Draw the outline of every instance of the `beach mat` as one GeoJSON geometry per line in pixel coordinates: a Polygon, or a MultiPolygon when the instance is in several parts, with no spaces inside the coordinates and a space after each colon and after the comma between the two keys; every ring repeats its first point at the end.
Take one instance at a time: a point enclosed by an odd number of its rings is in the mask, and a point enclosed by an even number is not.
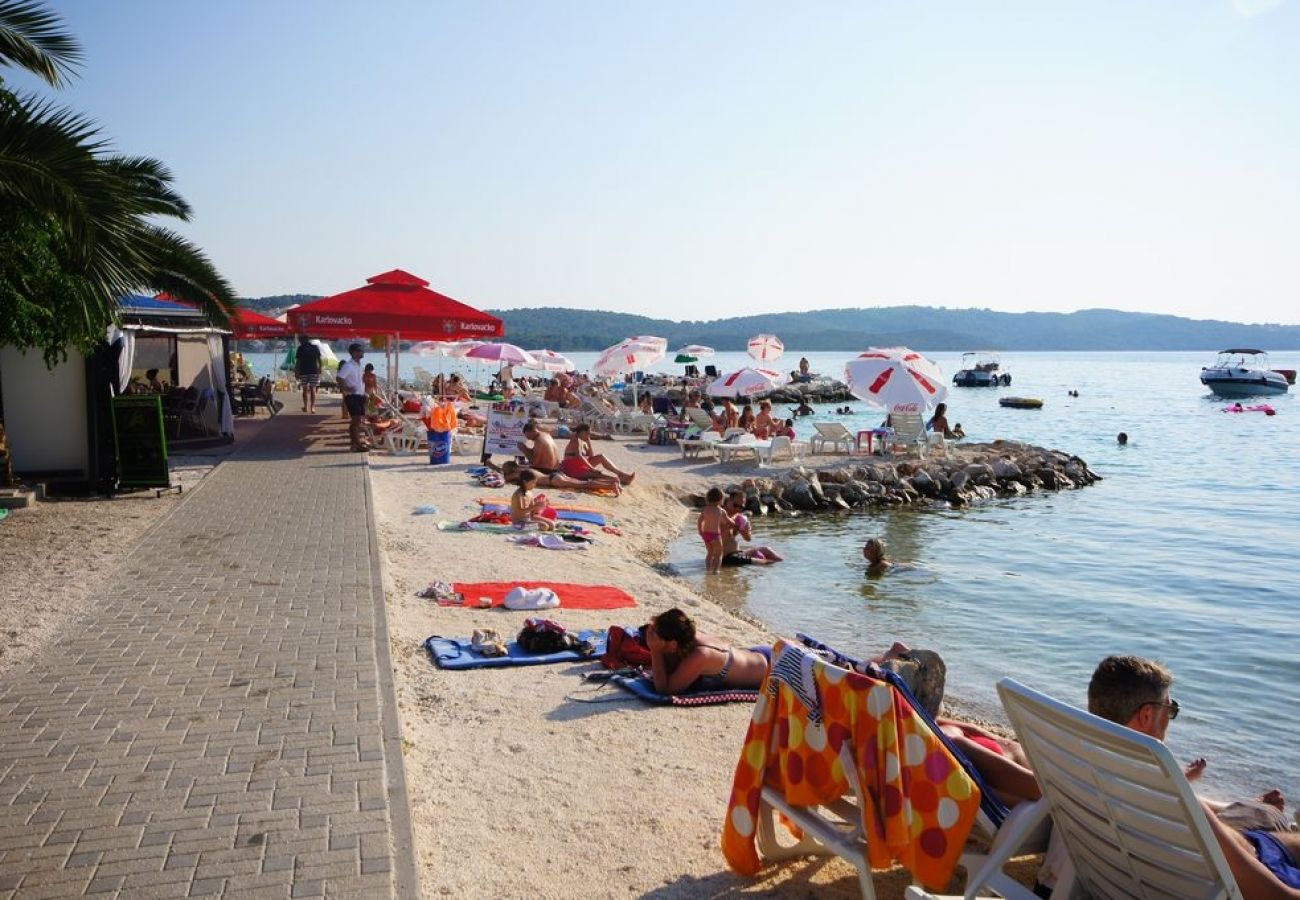
{"type": "MultiPolygon", "coordinates": [[[[560,505],[551,504],[550,508],[555,510],[557,519],[563,521],[574,521],[603,526],[608,524],[607,516],[600,512],[586,509],[572,508],[560,505]]],[[[480,499],[479,503],[484,511],[502,512],[509,513],[509,504],[496,501],[480,499]]]]}
{"type": "MultiPolygon", "coordinates": [[[[546,654],[527,653],[514,640],[508,643],[508,654],[500,657],[487,657],[473,650],[470,638],[449,638],[433,635],[426,639],[425,645],[438,668],[460,670],[483,668],[496,668],[556,663],[561,662],[591,660],[593,656],[585,656],[573,649],[546,654]]],[[[595,645],[595,655],[599,656],[605,650],[605,632],[601,630],[585,630],[577,633],[579,640],[591,640],[595,645]]]]}
{"type": "MultiPolygon", "coordinates": [[[[518,528],[511,524],[504,524],[466,521],[460,522],[441,520],[436,527],[440,532],[460,532],[469,533],[476,532],[502,534],[536,533],[539,529],[534,525],[527,525],[522,528],[518,528]]],[[[582,526],[575,523],[555,523],[553,531],[574,532],[582,530],[582,526]]]]}
{"type": "Polygon", "coordinates": [[[654,689],[652,681],[646,677],[614,675],[608,680],[646,702],[659,705],[686,706],[701,706],[735,702],[755,702],[759,696],[759,691],[755,689],[729,689],[713,691],[699,691],[673,695],[661,694],[654,689]]]}
{"type": "Polygon", "coordinates": [[[638,605],[634,597],[622,590],[611,586],[547,582],[521,582],[508,582],[455,583],[452,588],[466,597],[466,608],[477,608],[477,600],[481,597],[490,597],[494,606],[503,606],[506,593],[518,586],[526,589],[547,588],[554,590],[561,600],[561,609],[606,610],[634,607],[638,605]]]}

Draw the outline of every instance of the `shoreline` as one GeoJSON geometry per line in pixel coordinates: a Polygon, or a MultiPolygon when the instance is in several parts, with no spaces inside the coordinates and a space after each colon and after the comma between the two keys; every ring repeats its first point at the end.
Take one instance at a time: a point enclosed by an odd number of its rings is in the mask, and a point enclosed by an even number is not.
{"type": "MultiPolygon", "coordinates": [[[[580,676],[590,662],[458,672],[437,669],[421,644],[431,634],[457,638],[489,626],[511,639],[528,613],[439,606],[414,594],[431,581],[545,580],[613,585],[636,596],[638,607],[603,612],[557,608],[544,613],[572,630],[639,624],[666,608],[680,605],[708,631],[740,645],[771,641],[775,636],[760,624],[701,595],[664,565],[668,545],[679,538],[692,513],[682,497],[744,475],[731,466],[683,464],[675,449],[622,438],[601,443],[601,451],[639,474],[621,498],[550,496],[553,501],[579,502],[608,513],[624,532],[621,537],[597,532],[597,542],[586,551],[560,552],[510,544],[504,534],[437,531],[437,521],[469,518],[479,497],[508,498],[507,491],[484,489],[464,473],[471,459],[460,455],[448,466],[431,467],[423,456],[371,456],[370,470],[406,763],[423,895],[630,896],[691,897],[728,891],[858,897],[856,870],[840,858],[770,867],[754,880],[731,874],[720,853],[719,837],[738,753],[752,710],[747,703],[691,709],[649,706],[612,687],[588,685],[580,676]],[[437,506],[438,514],[412,515],[423,503],[437,506]]],[[[875,877],[880,897],[900,897],[910,879],[904,869],[875,877]]]]}

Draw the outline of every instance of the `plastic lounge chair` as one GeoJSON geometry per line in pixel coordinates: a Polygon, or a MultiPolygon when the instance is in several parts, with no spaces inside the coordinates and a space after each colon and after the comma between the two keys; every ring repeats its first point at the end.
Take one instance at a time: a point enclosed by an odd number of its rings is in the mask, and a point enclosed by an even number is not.
{"type": "Polygon", "coordinates": [[[714,427],[714,422],[710,415],[704,410],[698,407],[687,407],[683,411],[687,419],[693,424],[707,432],[714,427]]]}
{"type": "Polygon", "coordinates": [[[717,445],[721,443],[721,436],[714,431],[704,431],[696,437],[679,439],[678,443],[683,459],[697,459],[703,456],[709,456],[717,458],[717,445]]]}
{"type": "Polygon", "coordinates": [[[813,423],[816,433],[810,438],[810,453],[825,453],[828,445],[832,448],[832,452],[838,452],[842,446],[845,453],[852,453],[856,447],[856,438],[842,423],[813,423]]]}
{"type": "MultiPolygon", "coordinates": [[[[891,412],[890,419],[894,434],[887,442],[894,447],[901,447],[907,450],[915,449],[920,457],[924,459],[931,442],[931,437],[925,426],[922,416],[919,412],[891,412]]],[[[946,446],[940,434],[937,444],[942,446],[946,453],[946,446]]]]}
{"type": "MultiPolygon", "coordinates": [[[[1172,753],[1160,741],[1051,698],[1008,678],[997,685],[1001,700],[1043,790],[1043,799],[1032,805],[1051,818],[1073,866],[1063,883],[1059,877],[1052,896],[1134,897],[1241,898],[1241,894],[1203,810],[1172,753]]],[[[909,897],[927,897],[925,893],[909,891],[909,897]]]]}
{"type": "MultiPolygon", "coordinates": [[[[829,656],[842,667],[868,672],[886,681],[905,698],[981,790],[981,809],[974,829],[990,841],[987,850],[966,850],[959,859],[958,866],[967,870],[968,896],[973,897],[981,891],[994,891],[1004,897],[1032,900],[1036,895],[1002,871],[1006,862],[1017,855],[1044,850],[1049,830],[1046,815],[1034,804],[1024,803],[1011,810],[1004,806],[986,785],[979,772],[941,729],[897,673],[866,664],[802,633],[796,633],[797,638],[806,646],[829,656]]],[[[930,897],[919,889],[916,897],[930,897]]],[[[818,851],[805,849],[805,853],[818,851]]]]}
{"type": "MultiPolygon", "coordinates": [[[[862,825],[862,811],[865,807],[862,787],[851,775],[853,761],[842,758],[853,749],[846,746],[841,751],[842,764],[851,790],[836,801],[813,807],[791,804],[777,788],[768,783],[762,790],[756,827],[757,847],[764,862],[816,854],[839,855],[857,867],[862,895],[870,900],[875,896],[871,874],[870,855],[862,825]],[[791,846],[778,842],[774,813],[779,812],[803,831],[803,838],[791,846]]],[[[828,663],[867,672],[870,677],[886,682],[900,695],[972,780],[981,787],[981,805],[975,820],[975,830],[992,840],[989,853],[964,853],[956,863],[969,871],[986,867],[990,855],[996,854],[999,860],[1018,854],[1028,845],[1042,845],[1042,816],[1029,816],[1028,803],[1009,813],[983,785],[979,774],[951,743],[895,674],[864,666],[801,634],[801,641],[834,658],[828,663]]],[[[1003,896],[1033,898],[1034,894],[1004,875],[999,862],[985,883],[1007,891],[1003,896]]]]}
{"type": "Polygon", "coordinates": [[[762,465],[762,452],[765,448],[764,444],[760,443],[753,434],[742,431],[736,438],[735,442],[729,441],[725,438],[716,445],[717,454],[720,462],[729,462],[739,459],[752,459],[755,465],[762,465]]]}
{"type": "Polygon", "coordinates": [[[778,459],[788,459],[793,462],[802,457],[807,448],[807,443],[792,441],[789,437],[781,435],[771,438],[769,446],[763,454],[763,462],[770,466],[778,459]]]}

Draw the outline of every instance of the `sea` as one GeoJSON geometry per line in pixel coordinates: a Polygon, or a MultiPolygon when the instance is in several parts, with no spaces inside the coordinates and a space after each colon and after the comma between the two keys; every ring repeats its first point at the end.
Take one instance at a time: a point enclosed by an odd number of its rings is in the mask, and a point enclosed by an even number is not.
{"type": "MultiPolygon", "coordinates": [[[[1215,356],[1211,351],[1167,353],[1005,353],[1001,360],[1013,383],[999,388],[950,388],[948,419],[963,426],[969,441],[1014,440],[1059,449],[1083,458],[1103,480],[1084,489],[1041,493],[959,509],[885,510],[756,519],[753,538],[780,551],[785,563],[705,574],[702,545],[690,526],[670,548],[667,564],[701,594],[782,634],[809,633],[852,654],[870,655],[898,640],[939,651],[948,663],[948,694],[974,716],[1003,721],[995,684],[1008,676],[1070,703],[1086,706],[1086,683],[1099,660],[1113,653],[1159,658],[1176,674],[1172,693],[1182,707],[1166,738],[1177,758],[1210,762],[1197,790],[1220,799],[1251,797],[1273,786],[1300,800],[1300,748],[1294,723],[1300,694],[1300,409],[1295,393],[1245,403],[1268,403],[1277,414],[1224,412],[1229,402],[1211,395],[1196,376],[1215,356]],[[869,536],[882,539],[897,568],[882,578],[867,577],[860,548],[869,536]],[[1002,408],[999,396],[1039,397],[1039,410],[1002,408]]],[[[829,403],[795,425],[802,438],[812,433],[811,421],[839,421],[853,432],[878,425],[884,413],[856,400],[846,416],[829,403]]],[[[852,352],[787,353],[770,367],[791,370],[806,355],[815,373],[839,378],[852,352]]],[[[451,363],[437,358],[403,357],[402,376],[413,377],[415,366],[451,372],[451,363]]],[[[723,353],[702,361],[726,370],[753,362],[744,353],[723,353]]],[[[927,353],[949,376],[960,367],[960,353],[927,353]]],[[[1273,366],[1300,369],[1299,352],[1273,352],[1273,366]]],[[[274,367],[272,354],[247,355],[260,375],[274,367]]],[[[580,369],[591,365],[596,353],[569,354],[580,369]]],[[[680,373],[681,367],[664,362],[648,372],[680,373]]],[[[489,372],[457,363],[456,370],[485,376],[489,372]]]]}

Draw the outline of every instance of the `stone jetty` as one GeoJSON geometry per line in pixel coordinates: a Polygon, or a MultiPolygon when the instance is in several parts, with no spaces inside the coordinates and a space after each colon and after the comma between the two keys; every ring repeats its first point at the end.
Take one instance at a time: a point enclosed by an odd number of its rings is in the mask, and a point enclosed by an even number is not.
{"type": "MultiPolygon", "coordinates": [[[[1075,455],[1016,442],[1001,441],[989,444],[950,445],[946,455],[919,459],[892,460],[873,457],[857,458],[820,468],[795,466],[775,477],[753,477],[727,485],[727,490],[742,489],[749,496],[748,511],[756,515],[928,505],[966,506],[997,498],[1084,487],[1101,479],[1082,459],[1075,455]]],[[[703,506],[703,495],[694,494],[685,499],[693,505],[703,506]]]]}

